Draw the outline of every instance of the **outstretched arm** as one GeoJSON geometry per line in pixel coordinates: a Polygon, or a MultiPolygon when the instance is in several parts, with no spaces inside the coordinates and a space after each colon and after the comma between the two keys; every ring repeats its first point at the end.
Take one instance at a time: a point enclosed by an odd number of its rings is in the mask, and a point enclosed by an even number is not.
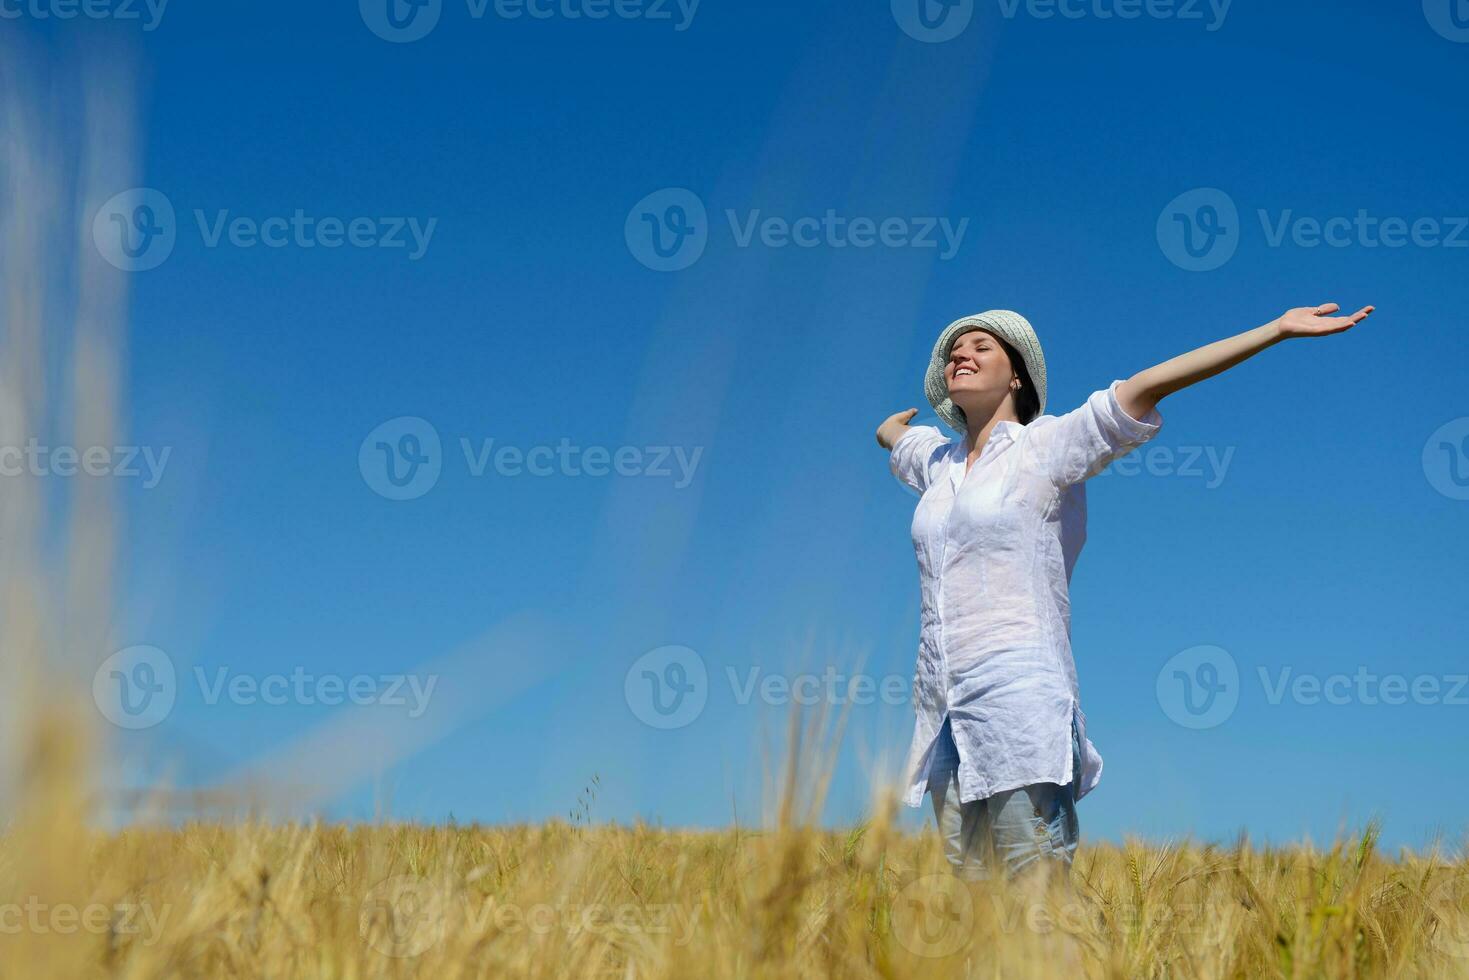
{"type": "Polygon", "coordinates": [[[1320,306],[1291,309],[1269,323],[1196,349],[1148,368],[1123,381],[1117,390],[1118,402],[1124,411],[1134,419],[1142,419],[1164,396],[1218,374],[1282,340],[1296,337],[1320,336],[1345,331],[1368,317],[1375,308],[1369,305],[1349,317],[1332,317],[1340,308],[1333,302],[1320,306]]]}
{"type": "Polygon", "coordinates": [[[891,450],[896,442],[908,430],[908,424],[917,414],[917,408],[911,408],[890,416],[877,428],[876,437],[878,444],[884,449],[891,450]]]}

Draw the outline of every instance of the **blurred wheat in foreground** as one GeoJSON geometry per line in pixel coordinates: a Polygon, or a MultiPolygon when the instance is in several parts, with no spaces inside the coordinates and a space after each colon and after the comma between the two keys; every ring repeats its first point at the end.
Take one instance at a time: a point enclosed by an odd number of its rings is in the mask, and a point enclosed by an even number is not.
{"type": "MultiPolygon", "coordinates": [[[[63,946],[71,977],[726,977],[753,976],[932,977],[968,976],[1227,977],[1469,976],[1465,867],[1407,856],[1393,861],[1375,852],[1372,835],[1329,851],[1092,846],[1078,856],[1074,891],[1009,889],[962,883],[944,871],[935,838],[897,835],[879,821],[843,834],[790,827],[772,832],[686,833],[635,827],[586,828],[557,822],[534,827],[192,825],[95,835],[73,855],[86,883],[67,904],[7,893],[0,910],[0,975],[42,977],[19,947],[31,948],[53,964],[63,946]]],[[[0,866],[7,871],[42,842],[10,833],[0,843],[0,866]]]]}

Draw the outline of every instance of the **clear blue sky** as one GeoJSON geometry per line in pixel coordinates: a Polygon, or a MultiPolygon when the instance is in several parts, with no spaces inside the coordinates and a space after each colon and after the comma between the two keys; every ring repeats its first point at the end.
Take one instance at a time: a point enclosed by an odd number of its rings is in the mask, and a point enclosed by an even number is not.
{"type": "MultiPolygon", "coordinates": [[[[1349,334],[1281,345],[1160,405],[1173,462],[1091,481],[1089,539],[1072,583],[1073,642],[1088,719],[1106,774],[1080,810],[1084,835],[1325,840],[1379,812],[1391,845],[1465,833],[1469,785],[1462,777],[1469,694],[1452,679],[1468,672],[1464,475],[1469,231],[1463,227],[1467,44],[1416,4],[1234,2],[1225,16],[1113,18],[1117,0],[1072,5],[1076,19],[983,0],[956,38],[931,44],[904,33],[888,2],[701,2],[692,16],[581,18],[502,17],[447,0],[424,38],[389,44],[351,3],[178,2],[149,30],[126,25],[143,67],[141,175],[176,211],[176,244],[158,268],[131,274],[130,440],[172,452],[156,488],[126,483],[128,570],[118,645],[153,644],[178,666],[177,705],[158,726],[118,735],[127,771],[204,786],[266,757],[347,775],[323,807],[336,818],[398,817],[531,822],[566,815],[594,772],[601,779],[592,818],[708,827],[760,819],[768,740],[779,740],[786,708],[741,698],[729,677],[835,668],[908,678],[917,641],[919,585],[908,533],[914,499],[892,479],[872,431],[893,410],[920,407],[923,364],[938,330],[959,315],[995,307],[1024,312],[1046,346],[1053,415],[1146,366],[1318,301],[1379,310],[1349,334]],[[314,756],[302,747],[345,709],[206,701],[192,673],[378,675],[418,671],[464,646],[420,719],[383,725],[413,748],[373,779],[352,736],[314,756]],[[498,446],[680,447],[701,452],[686,487],[676,477],[472,472],[459,440],[498,446]],[[258,220],[306,217],[436,220],[426,249],[208,246],[219,213],[258,220]],[[441,439],[438,482],[414,500],[389,500],[365,480],[358,450],[374,426],[402,415],[426,419],[441,439]],[[964,225],[959,247],[740,244],[750,218],[822,216],[921,230],[926,217],[964,225]],[[670,644],[695,650],[707,670],[704,710],[681,728],[655,729],[630,708],[625,681],[640,656],[670,644]],[[1204,644],[1225,649],[1239,671],[1236,708],[1220,724],[1189,729],[1164,710],[1173,656],[1204,644]],[[654,270],[634,204],[665,188],[685,188],[703,205],[704,251],[686,269],[654,270]],[[1394,704],[1270,696],[1282,670],[1324,679],[1359,672],[1438,678],[1440,695],[1394,704]],[[1186,268],[1169,202],[1211,188],[1237,209],[1227,261],[1204,271],[1186,268]],[[1315,245],[1296,219],[1358,218],[1429,220],[1450,243],[1373,247],[1354,224],[1345,245],[1315,245]]],[[[902,704],[853,707],[825,819],[848,822],[867,807],[877,760],[906,748],[912,713],[902,704]]],[[[0,25],[63,43],[70,26],[28,18],[0,25]]]]}

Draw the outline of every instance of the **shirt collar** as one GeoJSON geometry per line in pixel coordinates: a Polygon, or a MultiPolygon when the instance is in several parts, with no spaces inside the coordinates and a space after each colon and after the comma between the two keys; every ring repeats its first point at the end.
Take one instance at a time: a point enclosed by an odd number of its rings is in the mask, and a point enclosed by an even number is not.
{"type": "MultiPolygon", "coordinates": [[[[990,440],[994,442],[1001,442],[1014,441],[1017,437],[1018,430],[1023,429],[1023,425],[1017,421],[1007,420],[1000,420],[991,431],[990,440]]],[[[955,443],[957,458],[964,459],[971,448],[967,432],[955,443]]]]}
{"type": "MultiPolygon", "coordinates": [[[[950,482],[956,494],[967,473],[967,458],[970,448],[967,431],[954,445],[950,475],[950,482]]],[[[1018,434],[1024,427],[1020,422],[1008,420],[1002,420],[995,425],[991,432],[988,446],[992,443],[998,446],[1013,442],[1018,438],[1018,434]]]]}

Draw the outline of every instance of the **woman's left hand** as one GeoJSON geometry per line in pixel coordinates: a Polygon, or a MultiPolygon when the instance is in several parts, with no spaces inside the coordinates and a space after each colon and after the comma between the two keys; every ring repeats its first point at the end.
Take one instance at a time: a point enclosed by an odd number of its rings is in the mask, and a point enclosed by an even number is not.
{"type": "Polygon", "coordinates": [[[1374,311],[1375,307],[1369,305],[1348,317],[1335,317],[1330,315],[1341,309],[1337,303],[1329,303],[1316,307],[1303,307],[1289,310],[1274,322],[1282,338],[1328,335],[1344,331],[1365,319],[1374,311]]]}

